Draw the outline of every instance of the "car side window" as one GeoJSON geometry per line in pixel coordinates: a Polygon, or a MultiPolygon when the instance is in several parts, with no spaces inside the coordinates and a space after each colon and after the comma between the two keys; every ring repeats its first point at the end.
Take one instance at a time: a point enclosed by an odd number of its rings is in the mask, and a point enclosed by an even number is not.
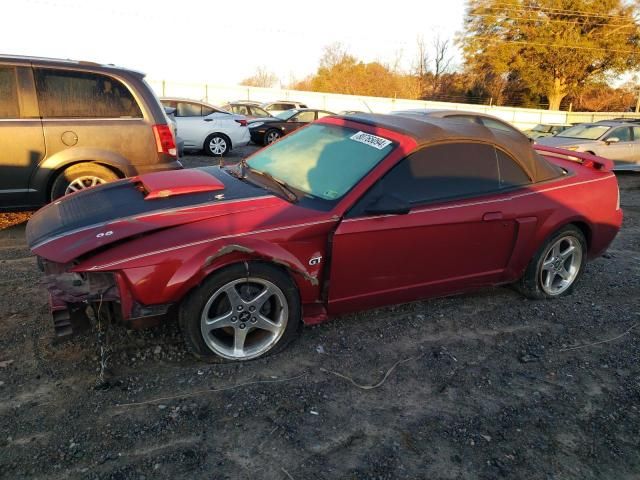
{"type": "Polygon", "coordinates": [[[481,195],[501,190],[496,151],[492,145],[471,143],[451,143],[426,147],[411,154],[399,163],[381,179],[377,183],[356,205],[349,216],[356,216],[365,214],[367,206],[384,195],[392,195],[407,202],[413,207],[440,201],[452,200],[481,195]]]}
{"type": "Polygon", "coordinates": [[[309,123],[314,121],[315,119],[315,112],[313,111],[303,111],[305,112],[301,112],[295,116],[292,120],[298,122],[305,123],[309,123]]]}
{"type": "Polygon", "coordinates": [[[248,106],[243,105],[239,105],[235,107],[234,112],[234,113],[244,115],[250,115],[248,106]]]}
{"type": "Polygon", "coordinates": [[[0,67],[0,118],[6,119],[17,118],[20,116],[17,92],[16,69],[13,67],[0,67]]]}
{"type": "Polygon", "coordinates": [[[633,135],[634,141],[640,141],[640,127],[633,127],[633,135]]]}
{"type": "Polygon", "coordinates": [[[134,97],[126,86],[116,79],[104,75],[85,72],[37,68],[34,70],[38,99],[41,115],[46,118],[142,118],[142,112],[134,97]]]}
{"type": "Polygon", "coordinates": [[[202,106],[198,104],[187,102],[178,102],[177,105],[176,117],[197,117],[202,116],[202,106]]]}
{"type": "Polygon", "coordinates": [[[627,142],[631,141],[631,131],[629,127],[620,127],[622,128],[618,128],[614,129],[609,135],[608,134],[605,140],[613,137],[617,137],[618,138],[620,142],[627,142]]]}
{"type": "Polygon", "coordinates": [[[265,110],[259,107],[252,106],[251,109],[253,116],[260,117],[266,117],[270,116],[268,112],[265,110]]]}

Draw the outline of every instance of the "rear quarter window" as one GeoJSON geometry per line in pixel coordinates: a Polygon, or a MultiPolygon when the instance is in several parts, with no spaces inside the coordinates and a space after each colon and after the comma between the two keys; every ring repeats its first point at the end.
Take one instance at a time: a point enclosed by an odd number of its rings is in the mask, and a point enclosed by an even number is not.
{"type": "Polygon", "coordinates": [[[36,87],[41,115],[46,118],[142,118],[142,113],[135,99],[127,87],[117,79],[99,74],[84,72],[36,68],[35,73],[36,87]]]}
{"type": "Polygon", "coordinates": [[[7,119],[19,117],[19,106],[17,94],[17,90],[16,71],[14,67],[0,67],[0,118],[7,119]]]}

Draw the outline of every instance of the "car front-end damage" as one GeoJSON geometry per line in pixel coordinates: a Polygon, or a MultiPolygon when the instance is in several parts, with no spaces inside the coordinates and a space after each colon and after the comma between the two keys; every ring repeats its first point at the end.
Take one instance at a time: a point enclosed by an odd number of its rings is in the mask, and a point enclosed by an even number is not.
{"type": "Polygon", "coordinates": [[[66,337],[83,331],[91,326],[91,310],[94,318],[106,317],[115,322],[121,323],[131,328],[141,328],[157,324],[168,312],[172,304],[150,305],[142,305],[133,298],[126,279],[121,272],[95,272],[78,270],[76,262],[63,264],[50,261],[39,257],[38,263],[43,273],[42,284],[49,292],[49,305],[56,335],[60,337],[66,337]]]}

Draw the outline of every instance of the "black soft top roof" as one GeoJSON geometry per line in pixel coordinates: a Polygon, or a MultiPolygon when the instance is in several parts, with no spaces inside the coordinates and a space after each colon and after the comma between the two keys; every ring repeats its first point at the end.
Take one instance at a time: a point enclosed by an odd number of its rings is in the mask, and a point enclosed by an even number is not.
{"type": "Polygon", "coordinates": [[[518,161],[521,166],[529,175],[534,182],[542,181],[558,177],[562,172],[558,167],[550,163],[535,151],[526,136],[500,130],[491,129],[479,124],[451,118],[440,118],[379,114],[364,114],[342,116],[347,120],[388,129],[410,136],[415,139],[419,147],[431,144],[462,141],[473,141],[493,144],[505,151],[518,161]]]}

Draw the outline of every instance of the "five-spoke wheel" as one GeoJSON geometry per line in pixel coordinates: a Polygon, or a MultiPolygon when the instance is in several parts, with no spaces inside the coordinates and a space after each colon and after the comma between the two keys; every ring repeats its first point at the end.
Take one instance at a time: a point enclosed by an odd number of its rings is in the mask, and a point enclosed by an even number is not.
{"type": "Polygon", "coordinates": [[[531,298],[541,299],[558,297],[569,293],[582,273],[585,265],[587,250],[586,240],[581,230],[576,225],[569,225],[562,228],[551,236],[536,253],[529,264],[523,276],[517,285],[521,292],[531,298]]]}
{"type": "Polygon", "coordinates": [[[298,331],[300,324],[300,308],[297,288],[287,273],[275,267],[261,263],[248,263],[249,275],[243,265],[234,265],[214,274],[186,299],[180,311],[180,324],[188,346],[197,356],[207,358],[215,356],[230,360],[248,360],[257,358],[273,351],[276,346],[284,346],[298,331]]]}

